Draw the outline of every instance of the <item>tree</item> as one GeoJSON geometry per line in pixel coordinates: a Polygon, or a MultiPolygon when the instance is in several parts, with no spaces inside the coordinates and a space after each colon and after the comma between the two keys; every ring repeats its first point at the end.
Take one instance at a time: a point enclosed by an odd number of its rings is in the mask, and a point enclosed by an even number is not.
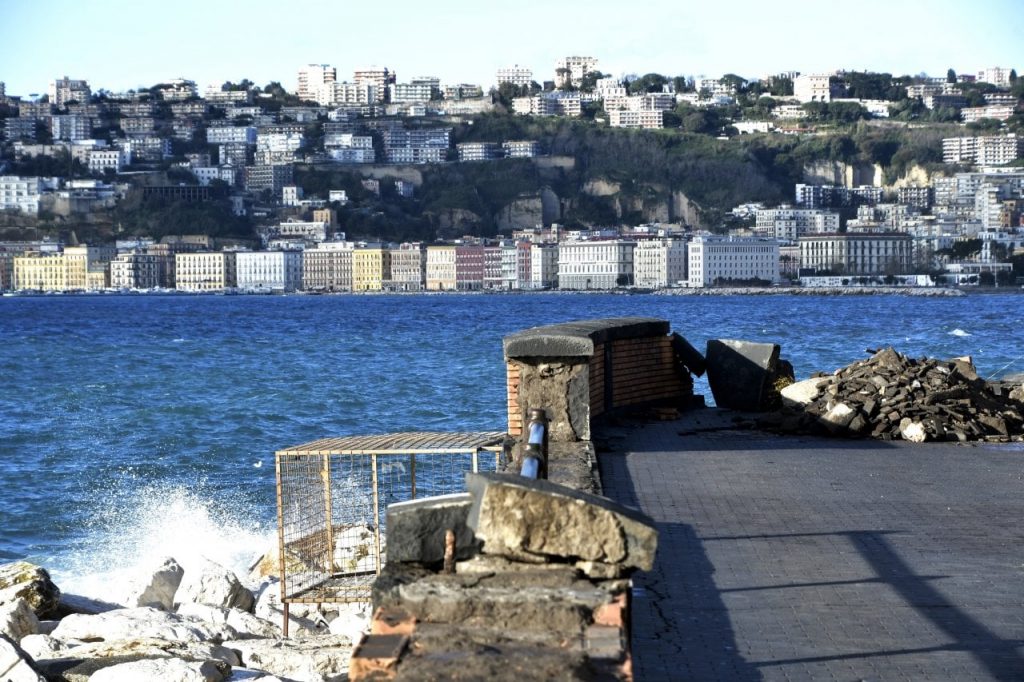
{"type": "Polygon", "coordinates": [[[668,78],[660,74],[654,73],[649,73],[630,82],[628,86],[628,92],[633,95],[650,93],[655,92],[662,92],[665,85],[669,82],[668,78]]]}
{"type": "Polygon", "coordinates": [[[946,81],[948,83],[957,83],[957,76],[954,70],[951,68],[947,70],[946,81]]]}
{"type": "Polygon", "coordinates": [[[586,93],[592,93],[596,87],[597,81],[607,77],[607,75],[598,70],[586,72],[581,81],[579,91],[586,93]]]}
{"type": "Polygon", "coordinates": [[[1009,82],[1012,84],[1016,83],[1018,77],[1017,73],[1015,69],[1011,69],[1010,73],[1009,74],[1009,82]]]}

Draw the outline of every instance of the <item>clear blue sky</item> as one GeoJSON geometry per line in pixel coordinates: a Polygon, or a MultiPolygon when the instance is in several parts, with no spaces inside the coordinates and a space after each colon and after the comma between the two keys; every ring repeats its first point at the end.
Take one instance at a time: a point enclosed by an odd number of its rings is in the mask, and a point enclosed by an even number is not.
{"type": "Polygon", "coordinates": [[[685,0],[516,0],[400,0],[388,2],[221,0],[0,0],[0,81],[6,82],[8,95],[45,94],[49,82],[62,76],[88,80],[93,89],[126,90],[184,76],[200,85],[247,78],[261,85],[274,80],[294,90],[297,69],[308,62],[336,65],[340,79],[350,80],[354,68],[366,65],[388,66],[403,80],[416,75],[437,75],[445,82],[467,82],[490,86],[497,68],[517,64],[533,68],[535,81],[552,80],[556,58],[577,54],[598,57],[600,70],[613,74],[720,75],[734,72],[749,79],[783,71],[818,72],[841,68],[944,76],[948,67],[967,74],[989,66],[1013,67],[1024,74],[1024,8],[1020,0],[860,0],[844,3],[831,0],[727,0],[716,2],[685,0]]]}

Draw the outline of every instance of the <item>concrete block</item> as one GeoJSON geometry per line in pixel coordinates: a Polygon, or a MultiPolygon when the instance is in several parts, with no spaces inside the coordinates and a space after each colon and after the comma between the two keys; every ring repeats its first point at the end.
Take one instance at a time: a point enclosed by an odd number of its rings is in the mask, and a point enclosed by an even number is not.
{"type": "Polygon", "coordinates": [[[677,333],[672,333],[671,338],[672,348],[679,361],[695,375],[699,377],[704,375],[706,368],[706,361],[703,355],[683,337],[677,333]]]}
{"type": "Polygon", "coordinates": [[[706,356],[708,381],[717,405],[726,408],[745,411],[756,411],[760,409],[769,378],[777,368],[780,350],[779,345],[736,340],[708,340],[706,356]]]}
{"type": "Polygon", "coordinates": [[[376,635],[396,634],[403,635],[412,635],[415,629],[417,620],[412,614],[398,607],[381,607],[375,612],[371,625],[371,634],[376,635]]]}
{"type": "Polygon", "coordinates": [[[817,377],[793,383],[781,390],[782,401],[784,406],[794,408],[801,408],[813,402],[819,396],[823,386],[828,384],[831,380],[829,377],[817,377]]]}
{"type": "Polygon", "coordinates": [[[657,545],[657,531],[652,520],[640,513],[622,506],[606,498],[588,494],[549,482],[499,474],[466,473],[467,488],[474,499],[467,522],[483,545],[482,552],[525,561],[550,561],[593,562],[618,565],[625,569],[649,570],[652,566],[657,545]]]}
{"type": "Polygon", "coordinates": [[[397,672],[398,661],[408,646],[409,642],[409,636],[395,634],[388,635],[368,635],[363,638],[353,651],[349,669],[348,678],[354,682],[371,679],[376,680],[392,679],[397,672]]]}
{"type": "Polygon", "coordinates": [[[466,523],[472,501],[469,494],[461,493],[419,499],[387,505],[387,561],[392,562],[417,562],[427,564],[442,562],[444,558],[445,540],[445,530],[450,529],[454,530],[456,541],[456,558],[465,559],[473,554],[477,543],[466,523]]]}

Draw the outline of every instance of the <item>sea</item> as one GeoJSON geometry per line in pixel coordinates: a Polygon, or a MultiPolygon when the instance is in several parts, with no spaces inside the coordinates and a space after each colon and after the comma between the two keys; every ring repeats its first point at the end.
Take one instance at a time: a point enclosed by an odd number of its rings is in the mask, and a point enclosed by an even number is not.
{"type": "MultiPolygon", "coordinates": [[[[203,556],[243,572],[259,555],[276,547],[274,451],[324,437],[407,431],[505,430],[505,383],[502,337],[528,327],[582,319],[628,316],[661,317],[700,350],[709,339],[726,338],[778,343],[800,379],[866,358],[866,350],[890,346],[913,357],[973,357],[980,374],[991,379],[1024,371],[1024,295],[973,293],[960,297],[879,296],[688,296],[540,293],[516,294],[218,296],[214,295],[69,295],[0,297],[0,563],[24,559],[47,567],[62,590],[101,598],[130,572],[171,555],[184,564],[203,556]]],[[[712,402],[706,383],[699,380],[695,389],[712,402]]]]}

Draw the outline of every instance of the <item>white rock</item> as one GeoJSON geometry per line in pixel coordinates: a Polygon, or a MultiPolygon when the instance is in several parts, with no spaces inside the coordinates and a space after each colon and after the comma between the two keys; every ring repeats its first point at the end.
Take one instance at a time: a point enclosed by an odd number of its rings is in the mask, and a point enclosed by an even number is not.
{"type": "Polygon", "coordinates": [[[62,642],[44,634],[34,634],[23,637],[19,644],[22,650],[26,653],[34,660],[40,660],[56,658],[60,657],[62,652],[65,648],[62,642]]]}
{"type": "Polygon", "coordinates": [[[158,567],[135,578],[124,601],[126,607],[143,607],[148,606],[169,611],[173,610],[175,594],[182,580],[184,569],[172,558],[168,557],[164,559],[158,567]]]}
{"type": "Polygon", "coordinates": [[[204,560],[199,566],[188,568],[178,588],[175,598],[176,603],[181,604],[190,602],[230,608],[237,608],[247,611],[252,611],[254,603],[253,594],[243,586],[236,575],[228,569],[211,561],[204,560]]]}
{"type": "Polygon", "coordinates": [[[100,669],[89,678],[91,682],[221,682],[231,670],[224,670],[212,661],[198,662],[170,659],[151,659],[120,664],[100,669]]]}
{"type": "Polygon", "coordinates": [[[352,648],[350,641],[344,636],[319,636],[301,640],[244,640],[232,643],[233,647],[240,651],[243,666],[266,671],[279,676],[293,679],[297,682],[339,682],[346,680],[352,648]]]}
{"type": "Polygon", "coordinates": [[[145,637],[177,642],[219,640],[217,628],[170,613],[147,607],[139,607],[131,609],[121,609],[95,615],[73,614],[63,619],[51,635],[58,640],[107,641],[145,637]]]}
{"type": "Polygon", "coordinates": [[[0,633],[7,635],[14,641],[18,642],[27,635],[38,634],[39,630],[39,621],[26,599],[20,598],[10,603],[0,606],[0,633]]]}
{"type": "Polygon", "coordinates": [[[856,415],[856,410],[841,402],[836,404],[825,414],[820,419],[823,424],[832,431],[837,431],[844,428],[850,424],[856,415]]]}
{"type": "Polygon", "coordinates": [[[235,667],[231,671],[230,682],[238,682],[242,681],[249,682],[295,682],[292,680],[272,675],[264,671],[252,669],[235,667]]]}
{"type": "Polygon", "coordinates": [[[27,656],[16,644],[4,635],[0,635],[0,679],[4,682],[46,682],[44,678],[33,669],[27,656]]]}
{"type": "Polygon", "coordinates": [[[371,605],[367,603],[352,603],[350,604],[341,604],[341,608],[337,616],[330,620],[329,629],[331,634],[345,636],[352,643],[358,642],[363,634],[369,633],[372,622],[371,605]]]}
{"type": "Polygon", "coordinates": [[[783,404],[788,407],[799,408],[806,406],[815,400],[820,394],[822,387],[828,384],[832,379],[828,377],[817,377],[793,383],[782,389],[780,393],[783,404]]]}
{"type": "Polygon", "coordinates": [[[209,642],[172,642],[154,638],[139,637],[130,639],[83,643],[62,649],[59,657],[89,659],[131,656],[136,657],[167,657],[202,662],[211,660],[233,665],[240,665],[240,659],[236,651],[228,647],[209,642]]]}
{"type": "Polygon", "coordinates": [[[903,439],[911,442],[922,443],[926,441],[928,436],[923,424],[912,420],[910,423],[905,425],[901,422],[900,432],[903,439]]]}
{"type": "MultiPolygon", "coordinates": [[[[289,610],[289,637],[295,637],[320,634],[326,629],[325,619],[315,604],[291,604],[289,610]]],[[[272,581],[261,589],[255,608],[255,616],[278,625],[283,625],[283,611],[280,601],[280,583],[272,581]]]]}
{"type": "Polygon", "coordinates": [[[281,631],[279,626],[271,621],[260,618],[246,611],[212,606],[205,604],[185,603],[178,606],[177,614],[218,626],[224,625],[228,634],[224,639],[271,638],[281,636],[281,631]]]}

